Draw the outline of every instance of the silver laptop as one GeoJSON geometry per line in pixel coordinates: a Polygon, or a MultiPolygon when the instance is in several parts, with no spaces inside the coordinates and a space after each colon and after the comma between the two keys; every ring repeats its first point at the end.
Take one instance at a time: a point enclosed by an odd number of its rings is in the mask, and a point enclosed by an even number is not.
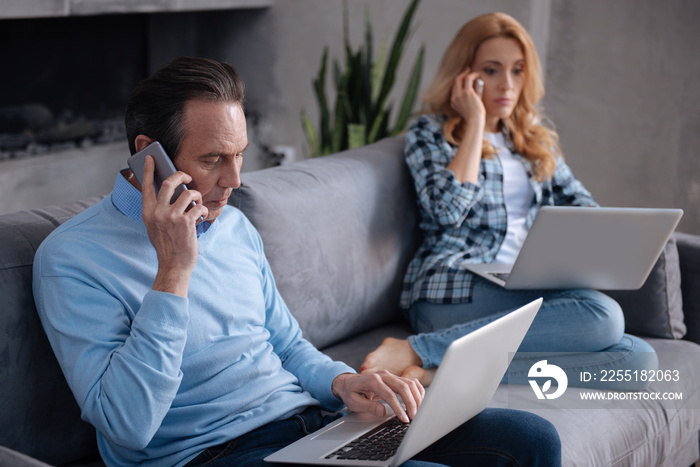
{"type": "Polygon", "coordinates": [[[542,302],[541,298],[522,307],[453,342],[448,348],[420,407],[411,424],[401,424],[387,405],[387,416],[382,418],[362,413],[349,413],[332,423],[265,458],[269,462],[327,465],[394,466],[404,462],[482,411],[491,399],[538,310],[542,302]],[[377,439],[383,435],[376,430],[385,423],[397,425],[402,428],[402,440],[393,447],[395,454],[383,454],[381,459],[371,460],[359,460],[348,445],[356,443],[390,448],[392,442],[377,439]],[[370,437],[357,442],[363,435],[370,437]]]}
{"type": "Polygon", "coordinates": [[[640,288],[644,283],[684,212],[678,209],[622,208],[590,207],[563,207],[547,206],[540,209],[528,233],[514,264],[491,263],[466,265],[469,270],[507,289],[557,289],[586,288],[602,290],[632,290],[640,288]]]}

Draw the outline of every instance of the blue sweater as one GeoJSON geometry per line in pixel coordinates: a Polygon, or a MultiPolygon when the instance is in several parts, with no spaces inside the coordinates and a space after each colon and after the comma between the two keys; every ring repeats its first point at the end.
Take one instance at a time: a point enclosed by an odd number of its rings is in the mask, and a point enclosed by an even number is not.
{"type": "Polygon", "coordinates": [[[331,392],[331,381],[339,374],[353,371],[347,365],[330,360],[306,341],[277,290],[258,232],[239,210],[229,206],[199,239],[199,257],[190,282],[188,298],[150,290],[157,270],[156,252],[148,240],[144,223],[117,210],[109,196],[56,229],[40,246],[34,262],[34,294],[41,322],[82,412],[83,419],[96,426],[99,450],[107,465],[183,465],[209,446],[224,442],[275,420],[284,419],[314,404],[337,410],[343,405],[331,392]]]}

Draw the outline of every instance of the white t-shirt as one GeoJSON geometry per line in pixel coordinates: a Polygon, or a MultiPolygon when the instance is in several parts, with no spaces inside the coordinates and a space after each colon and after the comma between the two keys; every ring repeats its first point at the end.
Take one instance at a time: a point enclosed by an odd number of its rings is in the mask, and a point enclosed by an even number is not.
{"type": "Polygon", "coordinates": [[[507,216],[507,230],[505,238],[493,263],[513,263],[517,256],[527,234],[526,216],[535,194],[529,182],[525,168],[520,160],[516,159],[506,145],[503,133],[485,133],[484,137],[493,145],[497,152],[497,156],[502,164],[504,180],[503,184],[504,198],[507,216]]]}

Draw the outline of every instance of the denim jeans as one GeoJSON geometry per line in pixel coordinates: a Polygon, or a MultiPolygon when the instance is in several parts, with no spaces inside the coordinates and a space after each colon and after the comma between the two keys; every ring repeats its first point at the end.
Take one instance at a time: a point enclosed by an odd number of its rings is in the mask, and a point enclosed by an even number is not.
{"type": "Polygon", "coordinates": [[[556,364],[566,371],[570,386],[627,390],[641,390],[649,383],[635,382],[602,383],[598,381],[580,382],[581,371],[601,374],[599,370],[657,370],[658,360],[652,347],[642,339],[624,333],[624,318],[621,308],[613,299],[598,291],[585,289],[555,291],[549,290],[508,290],[476,276],[471,302],[458,304],[441,304],[417,302],[405,313],[417,335],[410,336],[409,341],[426,368],[438,366],[448,346],[451,342],[540,297],[544,298],[543,303],[510,366],[503,382],[526,384],[528,371],[536,361],[556,357],[556,364]]]}
{"type": "MultiPolygon", "coordinates": [[[[407,467],[452,466],[540,466],[555,467],[561,465],[561,446],[559,436],[551,423],[531,413],[505,409],[487,409],[418,454],[411,460],[402,465],[407,467]]],[[[224,444],[207,449],[185,466],[190,467],[236,467],[273,466],[263,461],[266,456],[326,425],[337,417],[324,415],[319,407],[311,407],[302,413],[291,418],[269,424],[224,444]]]]}

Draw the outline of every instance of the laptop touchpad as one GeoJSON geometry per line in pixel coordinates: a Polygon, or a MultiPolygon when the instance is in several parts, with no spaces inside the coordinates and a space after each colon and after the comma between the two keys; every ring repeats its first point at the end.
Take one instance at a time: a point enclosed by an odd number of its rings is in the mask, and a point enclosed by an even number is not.
{"type": "Polygon", "coordinates": [[[315,440],[320,440],[329,441],[334,440],[338,441],[350,438],[354,435],[356,435],[368,427],[367,423],[361,422],[342,422],[313,438],[315,440]]]}

